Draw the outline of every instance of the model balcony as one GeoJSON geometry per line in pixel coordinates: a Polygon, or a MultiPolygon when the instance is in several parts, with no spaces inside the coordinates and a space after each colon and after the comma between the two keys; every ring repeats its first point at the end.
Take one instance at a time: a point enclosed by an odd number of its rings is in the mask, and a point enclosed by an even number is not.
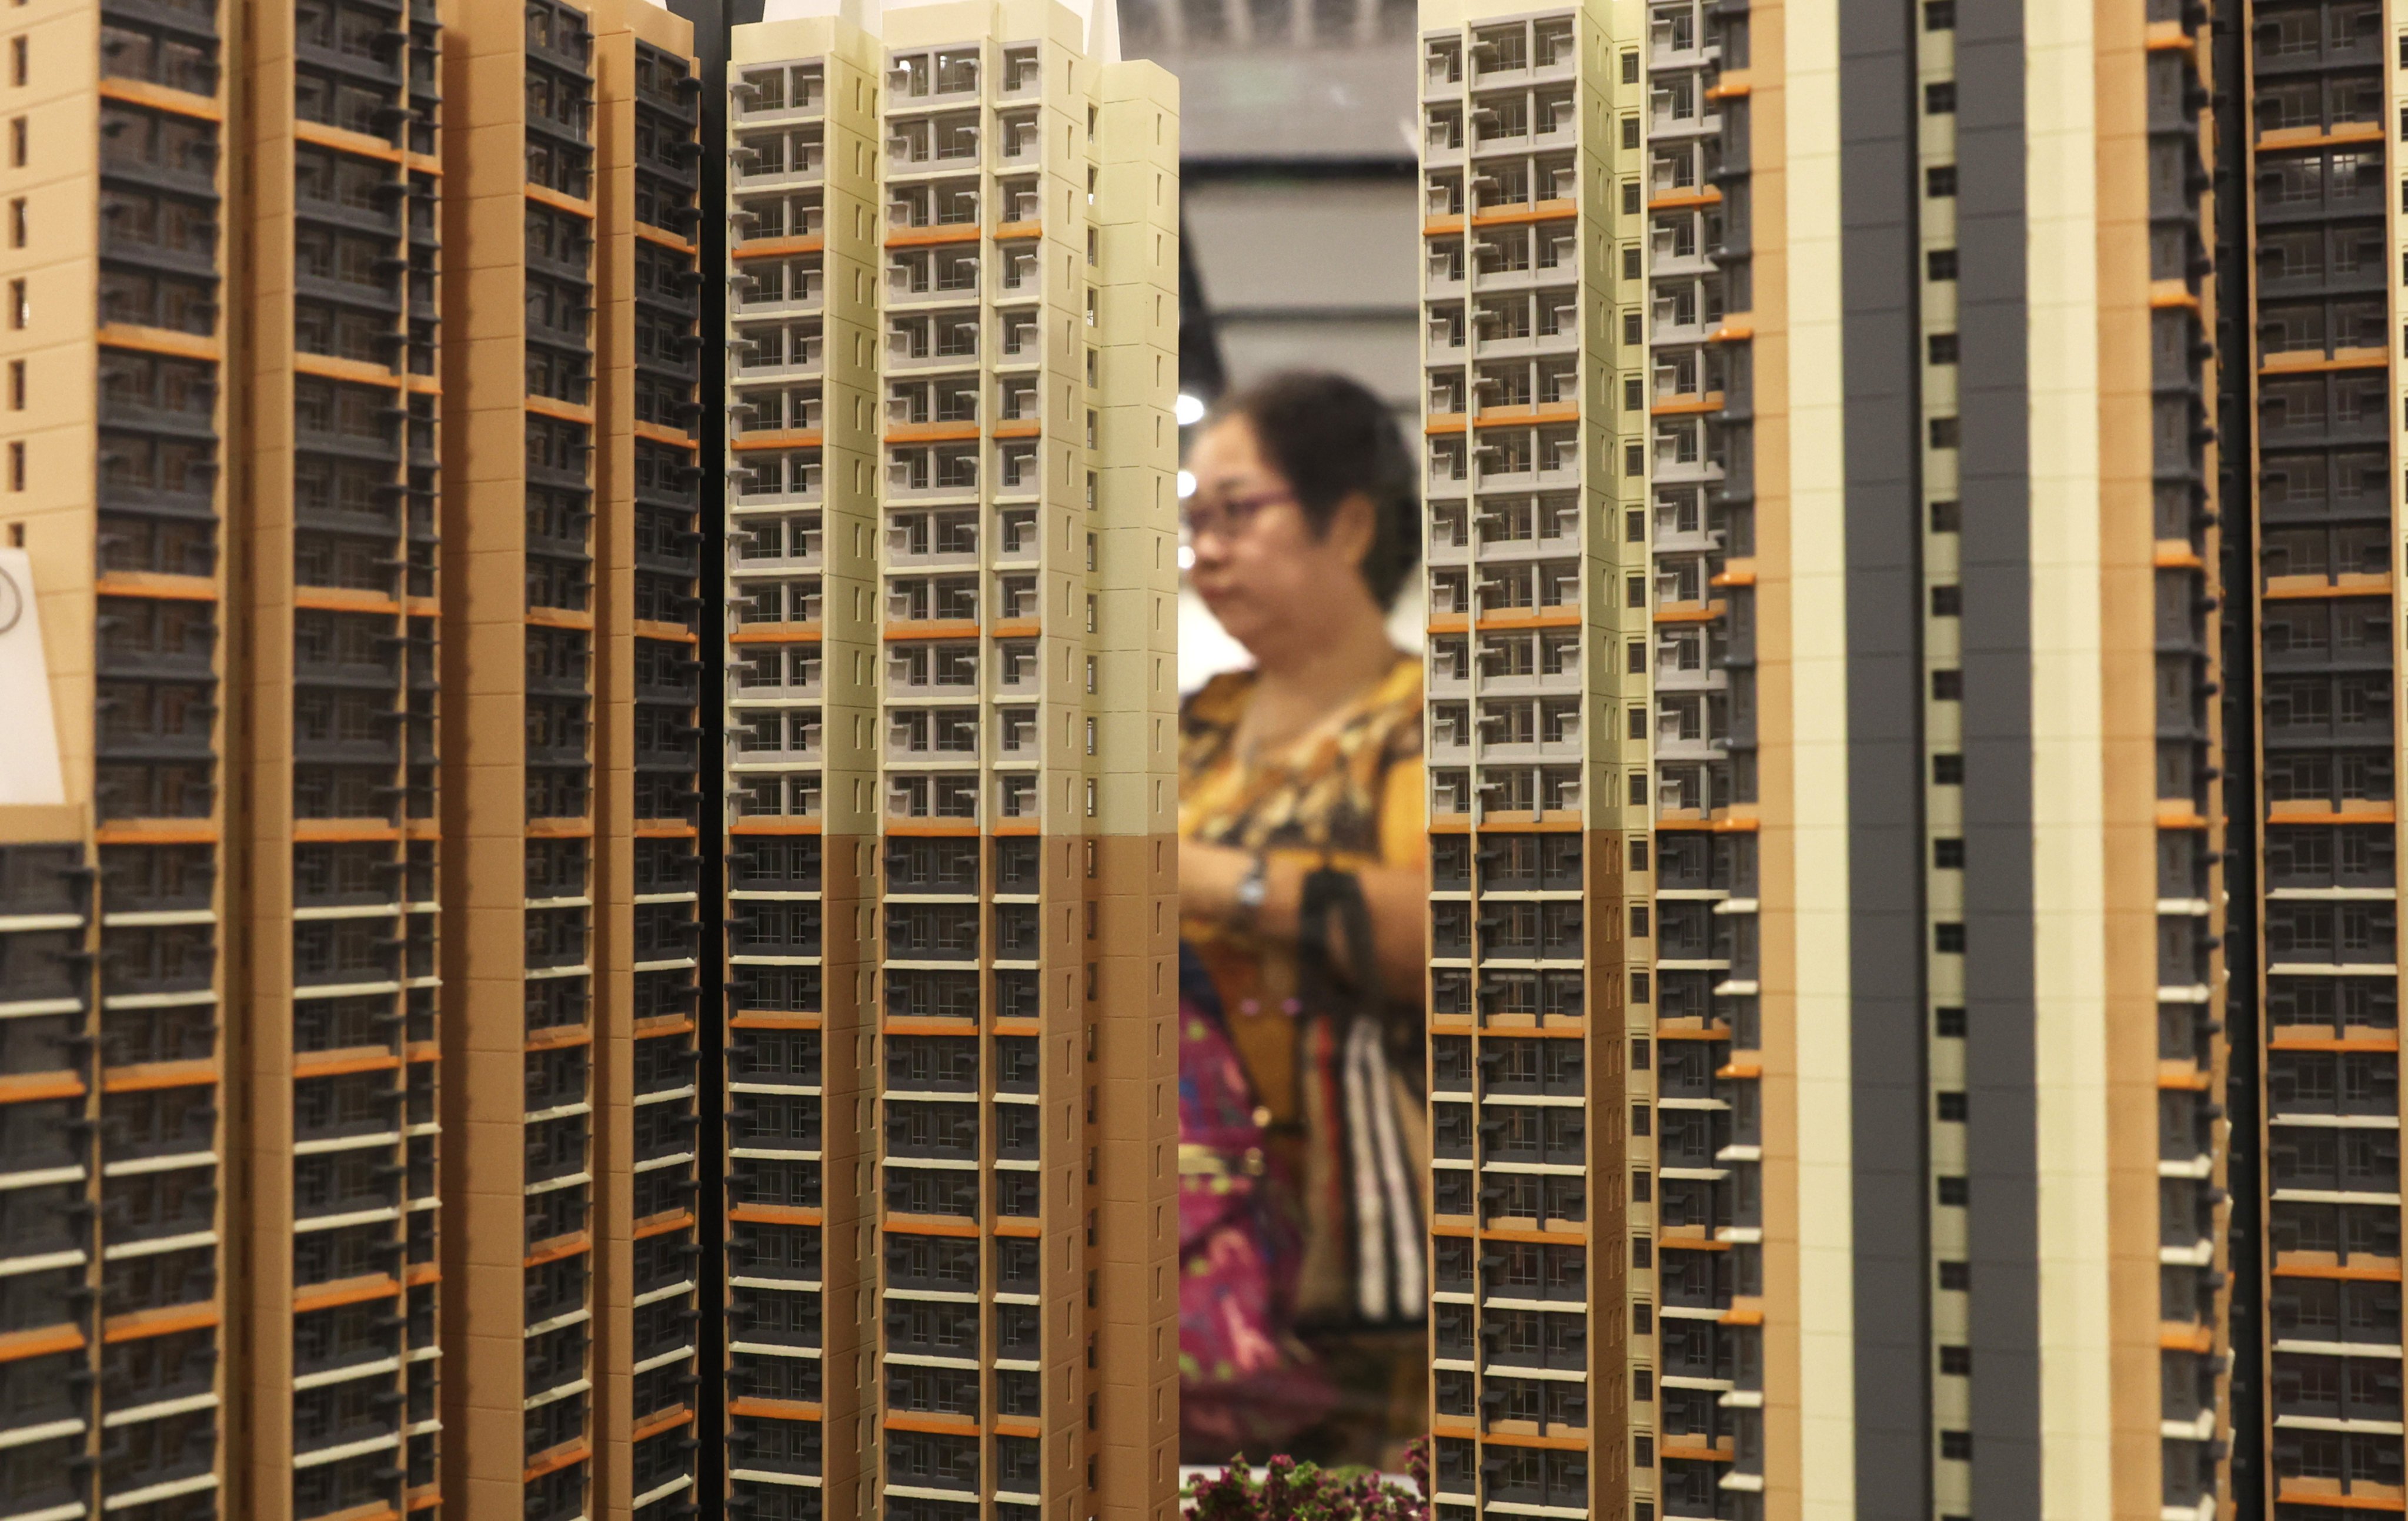
{"type": "Polygon", "coordinates": [[[812,63],[745,70],[730,89],[734,118],[742,124],[768,123],[818,118],[824,111],[825,98],[823,65],[812,63]]]}
{"type": "Polygon", "coordinates": [[[780,132],[740,134],[731,158],[736,190],[746,192],[801,188],[820,184],[824,179],[825,158],[821,128],[815,124],[780,132]]]}

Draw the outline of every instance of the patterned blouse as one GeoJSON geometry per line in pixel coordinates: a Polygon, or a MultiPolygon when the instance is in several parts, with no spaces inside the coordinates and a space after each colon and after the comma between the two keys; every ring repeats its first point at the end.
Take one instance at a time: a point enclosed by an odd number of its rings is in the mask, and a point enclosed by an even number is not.
{"type": "MultiPolygon", "coordinates": [[[[1400,652],[1391,671],[1345,708],[1290,746],[1243,766],[1231,741],[1255,685],[1251,670],[1218,675],[1182,703],[1180,753],[1180,836],[1315,865],[1426,869],[1427,859],[1423,673],[1420,658],[1400,652]]],[[[1328,1061],[1304,1040],[1297,1020],[1295,947],[1198,920],[1182,920],[1182,936],[1197,949],[1221,996],[1237,1048],[1272,1126],[1271,1140],[1310,1199],[1334,1184],[1335,1124],[1324,1087],[1328,1061]]],[[[1309,1210],[1300,1311],[1338,1313],[1348,1298],[1345,1254],[1321,1212],[1309,1210]]],[[[1413,1128],[1410,1148],[1426,1156],[1416,1103],[1398,1113],[1413,1128]]],[[[1418,1012],[1398,1009],[1397,1025],[1419,1031],[1418,1012]]]]}

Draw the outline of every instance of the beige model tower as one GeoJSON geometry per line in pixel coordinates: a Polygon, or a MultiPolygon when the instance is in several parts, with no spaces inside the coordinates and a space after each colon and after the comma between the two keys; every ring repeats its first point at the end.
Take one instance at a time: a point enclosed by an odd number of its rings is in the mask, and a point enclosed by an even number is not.
{"type": "Polygon", "coordinates": [[[1632,3],[1536,12],[1434,3],[1422,7],[1422,129],[1432,883],[1430,1022],[1432,1434],[1439,1514],[1469,1516],[1484,1504],[1597,1515],[1622,1514],[1633,1443],[1649,1442],[1646,1408],[1630,1398],[1646,1323],[1649,1173],[1628,1138],[1650,1100],[1649,826],[1644,491],[1641,424],[1624,402],[1643,384],[1642,349],[1622,331],[1640,292],[1616,277],[1621,248],[1636,249],[1641,220],[1616,197],[1638,165],[1638,80],[1619,72],[1640,16],[1632,3]]]}
{"type": "Polygon", "coordinates": [[[1959,7],[1944,0],[1863,7],[1651,2],[1558,13],[1425,8],[1422,38],[1433,777],[1434,1423],[1440,1515],[1555,1506],[1641,1518],[2042,1514],[2209,1516],[2229,1495],[2224,1191],[2218,665],[2215,299],[2204,21],[2181,7],[1959,7]],[[1518,1055],[1579,1025],[1585,1070],[1518,1055]],[[1547,259],[1547,228],[1577,229],[1579,257],[1547,259]],[[1579,1180],[1584,1217],[1545,1218],[1579,1180]],[[1580,1241],[1586,1272],[1547,1274],[1580,1241]]]}
{"type": "Polygon", "coordinates": [[[738,27],[733,50],[730,598],[730,1395],[733,1495],[757,1515],[820,1514],[794,1491],[824,1484],[831,1510],[915,1517],[1168,1514],[1175,1456],[1172,588],[1177,139],[1175,96],[1159,69],[1113,61],[1071,11],[1039,3],[943,5],[738,27]]]}

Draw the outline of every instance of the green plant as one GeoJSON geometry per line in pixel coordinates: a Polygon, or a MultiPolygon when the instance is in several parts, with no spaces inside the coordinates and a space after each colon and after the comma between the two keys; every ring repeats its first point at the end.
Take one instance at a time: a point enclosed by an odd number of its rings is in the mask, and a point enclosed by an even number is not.
{"type": "Polygon", "coordinates": [[[1278,1455],[1258,1471],[1238,1457],[1216,1477],[1192,1479],[1181,1496],[1194,1521],[1426,1521],[1430,1511],[1427,1441],[1417,1439],[1408,1450],[1407,1470],[1417,1493],[1409,1491],[1369,1468],[1327,1469],[1278,1455]]]}

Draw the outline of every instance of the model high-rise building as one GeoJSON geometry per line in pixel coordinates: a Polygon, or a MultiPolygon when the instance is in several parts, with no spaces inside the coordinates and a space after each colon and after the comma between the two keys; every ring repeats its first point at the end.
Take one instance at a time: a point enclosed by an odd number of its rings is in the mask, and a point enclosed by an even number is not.
{"type": "Polygon", "coordinates": [[[738,27],[732,54],[729,1054],[731,1474],[738,1502],[765,1516],[818,1514],[795,1491],[817,1478],[828,1505],[914,1517],[1159,1511],[1172,1486],[1171,1109],[1171,394],[1175,383],[1176,105],[1158,69],[1114,62],[1072,12],[1045,4],[890,9],[875,35],[841,15],[738,27]]]}
{"type": "Polygon", "coordinates": [[[209,4],[172,7],[50,3],[16,9],[0,39],[0,151],[8,222],[0,267],[7,439],[0,472],[11,626],[37,620],[46,667],[19,667],[17,692],[47,690],[48,710],[23,714],[36,775],[56,768],[63,788],[0,813],[0,1514],[212,1515],[231,1453],[221,1441],[228,1313],[225,1076],[236,1057],[225,1026],[240,997],[221,948],[238,902],[221,890],[240,779],[227,760],[229,473],[235,465],[225,288],[233,275],[222,207],[242,149],[228,137],[230,18],[209,4]]]}
{"type": "Polygon", "coordinates": [[[1639,79],[1614,40],[1637,30],[1635,5],[1539,11],[1453,5],[1424,7],[1422,78],[1429,610],[1428,667],[1432,881],[1430,1036],[1432,1459],[1440,1516],[1469,1516],[1484,1503],[1609,1515],[1624,1507],[1633,1431],[1634,1270],[1632,1201],[1650,1198],[1625,1166],[1633,1116],[1647,1112],[1653,970],[1647,966],[1649,832],[1643,433],[1636,409],[1644,353],[1614,302],[1621,251],[1637,260],[1641,214],[1616,197],[1639,165],[1639,79]]]}
{"type": "Polygon", "coordinates": [[[2395,34],[2364,7],[2257,4],[2235,8],[2235,37],[2216,86],[2244,94],[2225,123],[2236,175],[2253,188],[2222,261],[2228,272],[2249,251],[2247,300],[2231,303],[2247,380],[2231,388],[2253,448],[2233,460],[2250,511],[2232,530],[2256,552],[2245,602],[2234,586],[2235,699],[2256,721],[2240,728],[2230,770],[2256,784],[2245,825],[2236,799],[2235,926],[2236,954],[2254,975],[2235,995],[2234,1036],[2249,1035],[2256,1093],[2235,1092],[2235,1120],[2259,1122],[2263,1155],[2235,1178],[2240,1232],[2261,1276],[2234,1285],[2263,1313],[2234,1326],[2258,1397],[2234,1444],[2263,1460],[2233,1477],[2270,1518],[2300,1521],[2402,1503],[2401,1284],[2397,766],[2400,383],[2384,292],[2401,244],[2385,127],[2401,92],[2395,34]]]}
{"type": "Polygon", "coordinates": [[[1440,1509],[1559,1504],[1631,1516],[2210,1514],[2226,1502],[2223,1163],[2217,674],[2216,310],[2203,18],[2060,7],[2017,15],[1942,3],[1844,10],[1670,4],[1488,16],[1424,9],[1434,866],[1432,1036],[1439,1278],[1432,1313],[1440,1509]],[[1570,1187],[1584,1167],[1591,1263],[1584,1280],[1531,1274],[1507,1200],[1570,1187]],[[1623,835],[1615,876],[1529,877],[1504,839],[1562,807],[1623,835]],[[1584,1082],[1502,1055],[1579,1006],[1547,999],[1584,976],[1595,1043],[1584,1082]],[[1567,525],[1547,527],[1548,395],[1520,389],[1559,352],[1579,368],[1562,438],[1567,525]],[[1450,1194],[1479,1207],[1480,1274],[1445,1282],[1450,1194]],[[1544,253],[1549,224],[1581,229],[1577,306],[1524,294],[1577,288],[1544,253]],[[1542,1126],[1586,1113],[1588,1151],[1554,1157],[1542,1126]],[[1567,192],[1544,188],[1548,149],[1586,153],[1567,192]]]}

